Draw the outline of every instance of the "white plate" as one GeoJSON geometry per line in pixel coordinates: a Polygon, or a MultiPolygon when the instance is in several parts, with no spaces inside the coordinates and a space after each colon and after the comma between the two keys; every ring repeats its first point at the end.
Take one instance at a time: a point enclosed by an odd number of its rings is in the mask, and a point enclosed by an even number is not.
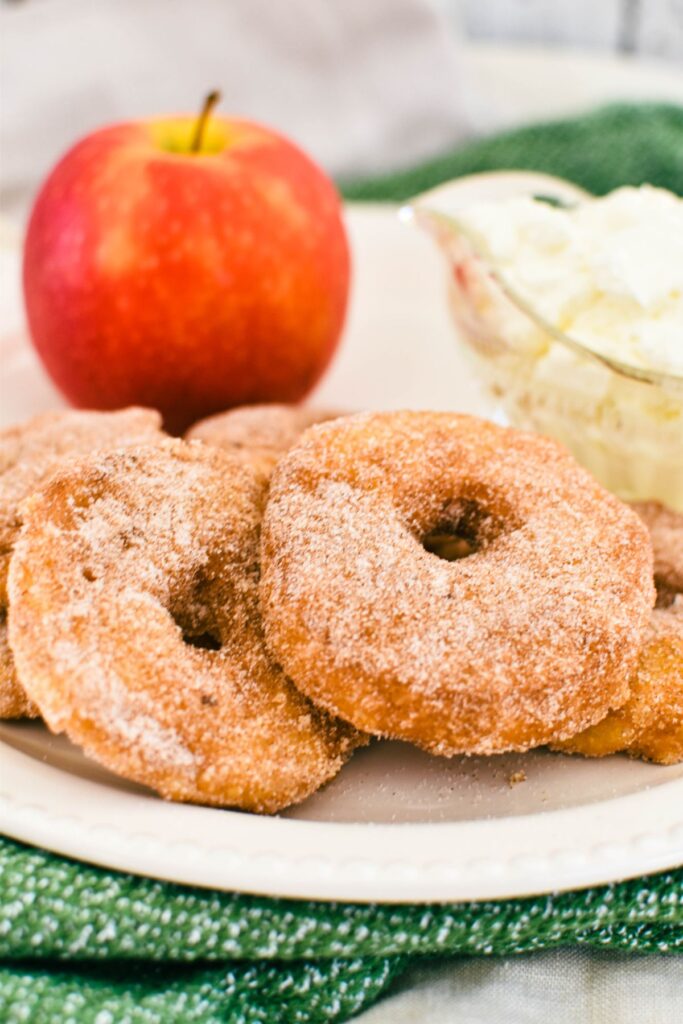
{"type": "MultiPolygon", "coordinates": [[[[391,901],[463,900],[510,896],[589,885],[674,866],[683,862],[683,766],[661,768],[619,757],[592,761],[541,752],[492,758],[437,760],[399,743],[378,743],[356,754],[337,779],[300,806],[279,817],[270,818],[163,802],[141,787],[124,782],[84,758],[77,749],[35,723],[0,724],[0,809],[5,832],[17,838],[95,863],[166,879],[221,889],[301,897],[391,901]],[[527,779],[513,782],[521,771],[527,779]]],[[[428,239],[398,222],[391,208],[357,207],[348,211],[355,261],[355,291],[345,344],[315,400],[337,406],[456,408],[490,414],[453,341],[445,304],[442,266],[428,239]]],[[[4,423],[58,403],[16,324],[2,340],[4,423]]],[[[6,249],[4,270],[12,278],[14,255],[6,249]]]]}

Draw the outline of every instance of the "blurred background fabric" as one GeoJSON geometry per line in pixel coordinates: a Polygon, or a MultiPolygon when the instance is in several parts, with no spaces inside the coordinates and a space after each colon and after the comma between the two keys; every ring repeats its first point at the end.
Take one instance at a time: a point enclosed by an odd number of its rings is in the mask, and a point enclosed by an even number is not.
{"type": "Polygon", "coordinates": [[[55,160],[76,138],[105,123],[172,112],[193,112],[211,87],[223,90],[222,110],[274,124],[304,147],[334,176],[346,180],[409,168],[468,139],[532,120],[576,113],[606,100],[683,100],[683,4],[677,0],[473,0],[235,0],[0,0],[0,207],[3,213],[23,217],[35,189],[55,160]],[[633,50],[646,73],[633,79],[633,50]]]}
{"type": "Polygon", "coordinates": [[[683,61],[683,3],[679,0],[557,0],[431,0],[447,18],[474,39],[493,39],[595,50],[599,49],[683,61]]]}
{"type": "Polygon", "coordinates": [[[334,174],[365,174],[408,164],[451,144],[471,130],[462,96],[458,40],[427,3],[409,0],[289,0],[285,3],[255,0],[28,0],[2,6],[0,149],[2,153],[2,208],[19,208],[56,159],[74,139],[106,123],[169,112],[193,112],[211,88],[221,88],[224,111],[272,124],[293,138],[334,174]]]}
{"type": "Polygon", "coordinates": [[[443,963],[414,965],[395,985],[393,994],[357,1018],[357,1024],[671,1024],[680,1019],[683,1008],[683,970],[680,960],[569,949],[492,960],[485,958],[462,958],[443,963]]]}
{"type": "Polygon", "coordinates": [[[533,123],[460,144],[454,149],[416,166],[363,180],[342,181],[342,190],[347,199],[402,202],[441,183],[467,175],[509,168],[541,172],[570,180],[593,194],[602,195],[624,185],[637,186],[646,182],[683,196],[683,104],[641,103],[614,103],[568,117],[533,123]]]}

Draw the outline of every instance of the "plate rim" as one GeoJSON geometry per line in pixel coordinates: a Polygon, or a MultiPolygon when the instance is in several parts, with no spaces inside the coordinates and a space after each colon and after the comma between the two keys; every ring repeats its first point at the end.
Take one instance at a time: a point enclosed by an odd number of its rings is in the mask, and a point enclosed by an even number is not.
{"type": "Polygon", "coordinates": [[[3,769],[0,790],[0,813],[7,836],[98,866],[175,883],[228,892],[328,901],[407,903],[452,902],[520,897],[599,885],[673,867],[683,862],[683,777],[594,803],[509,817],[434,823],[342,823],[258,816],[235,811],[166,802],[152,795],[119,791],[45,763],[0,741],[3,769]]]}

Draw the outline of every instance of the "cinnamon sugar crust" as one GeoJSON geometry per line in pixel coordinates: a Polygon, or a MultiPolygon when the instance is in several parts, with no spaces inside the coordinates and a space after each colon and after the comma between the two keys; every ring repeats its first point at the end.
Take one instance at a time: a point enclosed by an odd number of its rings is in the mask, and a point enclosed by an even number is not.
{"type": "Polygon", "coordinates": [[[21,686],[17,677],[11,650],[9,646],[6,612],[3,611],[0,617],[0,718],[6,719],[13,718],[34,718],[40,716],[37,707],[29,699],[21,686]]]}
{"type": "Polygon", "coordinates": [[[654,553],[654,575],[657,592],[657,606],[665,608],[674,602],[677,595],[683,594],[683,514],[667,508],[656,501],[632,503],[632,507],[641,518],[649,532],[654,553]]]}
{"type": "Polygon", "coordinates": [[[674,764],[683,760],[683,515],[652,501],[632,505],[649,530],[654,552],[654,574],[658,606],[653,612],[646,639],[640,654],[637,669],[631,681],[629,698],[621,708],[608,714],[601,722],[558,745],[557,749],[592,757],[600,757],[621,751],[662,764],[674,764]]]}
{"type": "Polygon", "coordinates": [[[258,603],[259,529],[267,484],[263,476],[221,450],[170,440],[159,445],[100,454],[71,465],[21,507],[24,526],[13,557],[9,577],[11,641],[21,682],[53,732],[64,732],[90,756],[122,776],[153,787],[166,798],[270,812],[303,799],[336,773],[356,745],[365,741],[354,729],[329,717],[297,691],[265,651],[258,603]]]}
{"type": "Polygon", "coordinates": [[[576,734],[625,702],[654,601],[651,546],[642,522],[629,508],[608,493],[556,442],[465,416],[447,413],[400,412],[357,415],[310,428],[276,466],[263,525],[261,598],[267,641],[276,659],[303,692],[335,714],[372,734],[402,738],[441,755],[524,750],[576,734]],[[433,538],[446,534],[468,544],[452,562],[434,552],[433,538]]]}
{"type": "Polygon", "coordinates": [[[337,418],[341,413],[293,405],[272,403],[243,406],[206,418],[193,425],[185,435],[187,440],[195,440],[224,449],[268,472],[272,470],[280,457],[293,445],[304,430],[313,424],[337,418]]]}
{"type": "Polygon", "coordinates": [[[27,699],[17,677],[6,634],[7,600],[7,577],[10,559],[20,527],[19,507],[22,501],[48,480],[63,464],[66,459],[100,449],[145,443],[164,437],[160,414],[154,410],[132,407],[114,412],[68,411],[43,414],[0,432],[0,718],[36,717],[38,713],[35,705],[27,699]]]}
{"type": "Polygon", "coordinates": [[[601,757],[620,752],[662,764],[675,764],[683,759],[683,601],[677,607],[673,605],[666,609],[656,609],[653,613],[647,636],[640,654],[637,670],[631,682],[628,700],[621,708],[610,712],[601,722],[553,747],[558,750],[590,757],[601,757]]]}

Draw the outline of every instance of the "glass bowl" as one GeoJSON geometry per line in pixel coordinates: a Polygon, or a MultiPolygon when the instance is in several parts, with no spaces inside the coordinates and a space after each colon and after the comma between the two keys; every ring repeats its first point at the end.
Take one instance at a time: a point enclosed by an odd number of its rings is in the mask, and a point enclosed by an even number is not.
{"type": "Polygon", "coordinates": [[[585,196],[567,183],[527,174],[477,175],[467,180],[465,190],[458,190],[459,182],[420,197],[404,211],[434,238],[447,260],[449,302],[459,341],[497,404],[504,420],[519,428],[533,430],[561,441],[605,486],[626,500],[656,499],[683,512],[683,376],[628,365],[603,355],[551,326],[520,297],[485,256],[457,215],[467,202],[490,198],[492,189],[497,196],[542,194],[553,201],[582,201],[585,196]],[[487,187],[477,193],[476,177],[488,179],[487,187]]]}

